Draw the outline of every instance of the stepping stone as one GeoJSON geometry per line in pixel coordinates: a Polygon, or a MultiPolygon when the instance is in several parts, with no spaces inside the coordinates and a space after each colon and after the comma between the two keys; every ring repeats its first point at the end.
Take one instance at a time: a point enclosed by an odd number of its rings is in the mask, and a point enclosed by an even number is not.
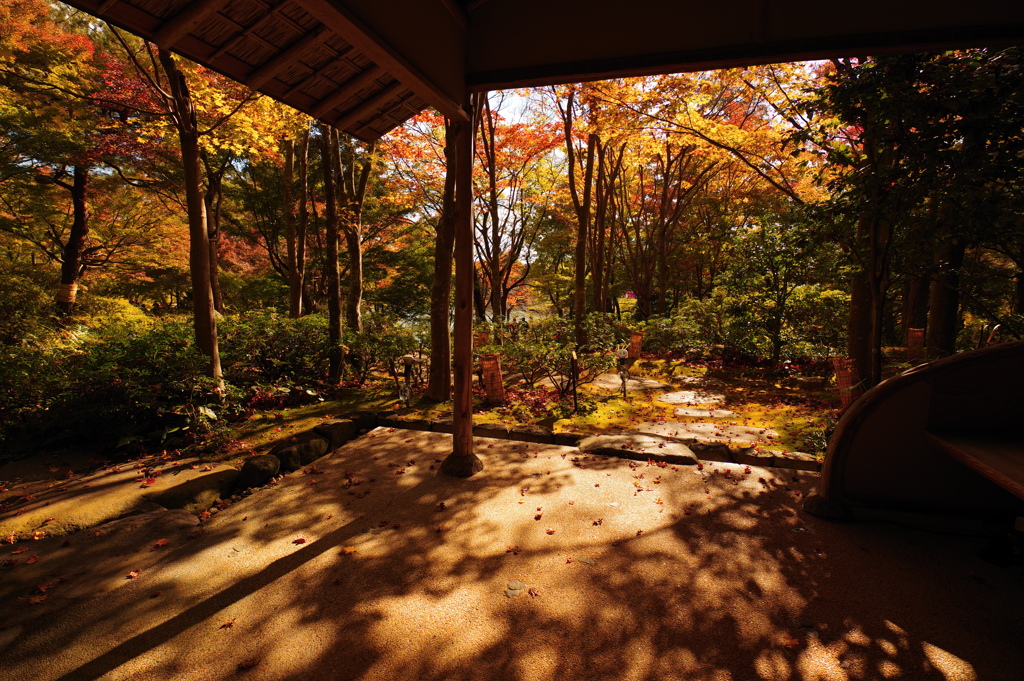
{"type": "MultiPolygon", "coordinates": [[[[629,378],[626,385],[627,391],[643,391],[670,389],[674,386],[655,380],[646,378],[629,378]]],[[[592,384],[597,387],[612,390],[621,390],[622,384],[618,373],[606,373],[600,375],[594,380],[592,384]]]]}
{"type": "Polygon", "coordinates": [[[721,418],[734,416],[735,412],[723,409],[692,407],[680,407],[675,410],[675,415],[680,416],[684,416],[704,418],[721,418]]]}
{"type": "Polygon", "coordinates": [[[681,386],[686,386],[700,388],[720,388],[724,386],[724,382],[718,379],[698,376],[685,376],[674,380],[674,383],[681,386]]]}
{"type": "Polygon", "coordinates": [[[766,444],[778,437],[778,433],[771,429],[748,426],[735,426],[706,422],[689,423],[675,422],[644,422],[635,427],[638,432],[649,433],[684,441],[705,442],[727,441],[751,444],[755,443],[766,444]]]}
{"type": "Polygon", "coordinates": [[[653,434],[636,432],[613,435],[598,435],[585,438],[579,444],[580,451],[592,454],[646,461],[652,458],[682,465],[695,465],[699,461],[692,451],[684,444],[666,437],[653,434]]]}
{"type": "Polygon", "coordinates": [[[714,404],[720,403],[725,400],[725,396],[721,394],[702,391],[694,391],[686,390],[667,393],[656,398],[660,401],[671,404],[682,404],[691,405],[714,404]]]}

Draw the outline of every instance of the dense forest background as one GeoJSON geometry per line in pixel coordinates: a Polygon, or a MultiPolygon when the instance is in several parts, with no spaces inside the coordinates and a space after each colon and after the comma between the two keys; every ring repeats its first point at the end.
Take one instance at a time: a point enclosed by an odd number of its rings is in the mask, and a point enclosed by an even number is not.
{"type": "MultiPolygon", "coordinates": [[[[1024,332],[1024,238],[1021,166],[1024,161],[1024,59],[1016,48],[852,59],[639,78],[491,94],[478,98],[475,146],[476,314],[482,327],[499,326],[491,341],[507,345],[506,362],[527,373],[539,357],[553,362],[562,347],[605,357],[635,329],[645,330],[645,349],[666,356],[715,353],[776,366],[847,356],[865,387],[881,381],[886,347],[906,347],[911,329],[923,329],[926,355],[944,355],[1024,332]]],[[[417,351],[433,360],[425,394],[439,401],[448,397],[448,313],[451,292],[452,186],[446,179],[446,120],[430,110],[369,146],[206,70],[64,7],[39,0],[12,0],[0,7],[0,435],[98,433],[120,441],[156,437],[296,397],[320,399],[338,386],[364,385],[375,372],[394,373],[397,356],[417,351]]]]}

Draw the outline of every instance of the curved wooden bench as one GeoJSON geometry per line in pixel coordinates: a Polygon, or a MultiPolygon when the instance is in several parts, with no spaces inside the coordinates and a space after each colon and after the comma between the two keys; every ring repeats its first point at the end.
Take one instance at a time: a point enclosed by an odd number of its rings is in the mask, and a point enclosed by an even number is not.
{"type": "Polygon", "coordinates": [[[806,500],[804,510],[832,520],[926,514],[951,516],[955,518],[1001,520],[1024,514],[1024,340],[974,350],[924,364],[885,381],[868,391],[843,414],[830,440],[817,493],[806,500]]]}

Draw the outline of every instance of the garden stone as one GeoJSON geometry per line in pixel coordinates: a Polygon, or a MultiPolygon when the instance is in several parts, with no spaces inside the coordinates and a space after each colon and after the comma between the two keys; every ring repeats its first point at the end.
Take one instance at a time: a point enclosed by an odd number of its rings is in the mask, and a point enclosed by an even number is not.
{"type": "Polygon", "coordinates": [[[509,430],[508,439],[525,442],[549,444],[553,442],[554,437],[551,429],[540,425],[514,425],[509,430]]]}
{"type": "Polygon", "coordinates": [[[584,436],[578,433],[561,432],[563,433],[555,433],[553,436],[553,441],[555,445],[577,447],[584,436]]]}
{"type": "Polygon", "coordinates": [[[667,393],[656,397],[659,401],[671,404],[699,405],[704,404],[715,404],[725,401],[725,396],[721,394],[702,391],[683,390],[667,393]]]}
{"type": "Polygon", "coordinates": [[[742,443],[748,446],[752,444],[766,444],[778,437],[778,433],[771,429],[748,426],[725,425],[720,423],[700,422],[692,423],[651,421],[641,423],[634,427],[639,432],[650,433],[668,437],[683,441],[706,442],[717,442],[726,441],[734,443],[742,443]]]}
{"type": "Polygon", "coordinates": [[[389,427],[394,427],[408,430],[425,431],[429,432],[433,426],[428,419],[415,419],[395,418],[390,420],[390,424],[398,424],[396,425],[389,425],[389,427]]]}
{"type": "Polygon", "coordinates": [[[783,453],[776,453],[774,458],[776,467],[793,470],[810,471],[817,471],[821,470],[821,465],[816,456],[807,453],[799,452],[787,452],[783,453]]]}
{"type": "Polygon", "coordinates": [[[377,427],[377,416],[375,412],[363,411],[349,413],[343,417],[352,421],[355,425],[357,433],[364,430],[369,431],[377,427]]]}
{"type": "Polygon", "coordinates": [[[585,438],[579,442],[579,451],[591,454],[609,456],[644,461],[655,459],[682,465],[694,465],[699,462],[692,450],[682,443],[662,436],[645,433],[626,433],[615,435],[598,435],[585,438]]]}
{"type": "MultiPolygon", "coordinates": [[[[627,391],[644,391],[664,389],[672,389],[671,385],[651,379],[645,378],[631,378],[627,380],[626,387],[627,391]]],[[[621,380],[618,373],[606,373],[600,375],[593,381],[593,385],[597,387],[612,390],[621,390],[622,386],[621,380]]]]}
{"type": "Polygon", "coordinates": [[[732,449],[728,446],[722,443],[688,442],[686,444],[700,460],[705,461],[730,462],[734,462],[734,454],[732,449]]]}
{"type": "Polygon", "coordinates": [[[795,377],[787,381],[796,389],[808,391],[818,391],[823,390],[827,387],[828,379],[825,377],[795,377]]]}
{"type": "Polygon", "coordinates": [[[733,451],[733,459],[736,463],[745,465],[763,467],[775,467],[777,463],[776,453],[771,451],[754,448],[746,448],[733,451]]]}
{"type": "Polygon", "coordinates": [[[357,431],[356,423],[349,419],[337,419],[324,422],[314,427],[313,431],[328,440],[328,450],[333,451],[356,437],[357,431]]]}
{"type": "Polygon", "coordinates": [[[675,409],[675,415],[679,416],[703,418],[722,418],[735,416],[735,412],[724,409],[693,407],[681,407],[675,409]]]}
{"type": "Polygon", "coordinates": [[[436,419],[431,422],[431,432],[452,434],[454,431],[454,423],[452,419],[436,419]]]}
{"type": "Polygon", "coordinates": [[[282,470],[289,471],[296,470],[307,464],[311,463],[325,454],[328,448],[328,440],[312,430],[300,434],[274,447],[270,452],[280,460],[282,470]]]}
{"type": "Polygon", "coordinates": [[[197,514],[209,509],[223,496],[227,495],[240,475],[239,471],[227,466],[219,466],[215,471],[198,476],[153,495],[150,500],[168,509],[183,509],[193,514],[197,514]]]}
{"type": "Polygon", "coordinates": [[[235,482],[235,488],[239,490],[264,486],[280,472],[281,465],[280,460],[275,456],[269,454],[248,458],[244,463],[235,482]]]}
{"type": "Polygon", "coordinates": [[[473,426],[473,436],[480,437],[498,439],[509,439],[509,431],[507,427],[495,424],[481,424],[473,426]]]}
{"type": "Polygon", "coordinates": [[[680,386],[684,386],[707,389],[712,388],[720,388],[724,386],[724,382],[719,379],[700,376],[685,376],[674,379],[674,383],[680,386]]]}

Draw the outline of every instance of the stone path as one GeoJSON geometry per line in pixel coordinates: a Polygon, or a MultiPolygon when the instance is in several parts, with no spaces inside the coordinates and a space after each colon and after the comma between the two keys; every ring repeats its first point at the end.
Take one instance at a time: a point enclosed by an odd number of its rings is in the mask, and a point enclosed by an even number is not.
{"type": "Polygon", "coordinates": [[[725,395],[718,393],[714,393],[698,390],[685,390],[667,393],[657,397],[658,401],[664,402],[670,404],[683,404],[690,405],[717,404],[725,401],[725,395]]]}

